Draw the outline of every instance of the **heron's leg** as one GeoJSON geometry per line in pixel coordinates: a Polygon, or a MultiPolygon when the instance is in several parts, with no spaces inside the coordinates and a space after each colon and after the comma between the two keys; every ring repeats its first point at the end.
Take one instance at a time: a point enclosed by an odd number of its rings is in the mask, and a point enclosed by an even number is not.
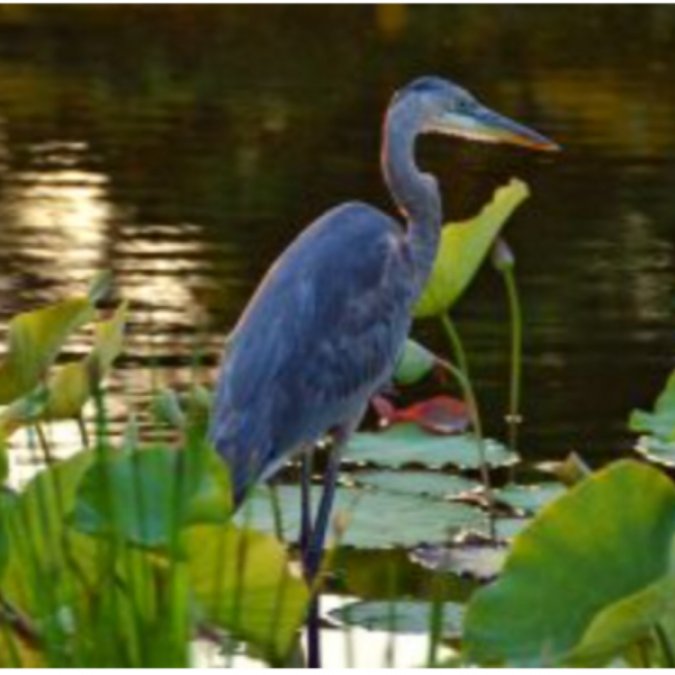
{"type": "Polygon", "coordinates": [[[313,580],[318,572],[320,565],[331,513],[338,477],[343,441],[336,439],[335,445],[331,451],[324,478],[323,489],[317,513],[308,543],[306,566],[309,579],[313,580]]]}
{"type": "Polygon", "coordinates": [[[306,566],[306,560],[311,530],[311,486],[312,468],[313,464],[311,452],[308,448],[301,454],[301,517],[299,539],[299,545],[304,567],[306,566]]]}
{"type": "MultiPolygon", "coordinates": [[[[324,479],[324,486],[316,518],[304,552],[304,573],[308,584],[312,587],[316,580],[323,556],[323,551],[337,480],[340,461],[340,446],[336,445],[331,452],[328,465],[324,479]]],[[[311,588],[313,594],[309,605],[306,624],[307,628],[307,665],[311,668],[321,668],[321,660],[319,625],[320,610],[318,588],[311,588]]]]}

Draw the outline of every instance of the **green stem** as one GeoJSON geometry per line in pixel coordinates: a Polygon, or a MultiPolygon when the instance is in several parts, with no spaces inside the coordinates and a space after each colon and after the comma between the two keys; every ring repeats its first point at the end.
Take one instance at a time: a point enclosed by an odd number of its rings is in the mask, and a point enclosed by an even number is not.
{"type": "Polygon", "coordinates": [[[668,635],[661,624],[657,623],[655,626],[655,633],[663,655],[663,665],[667,668],[675,668],[675,651],[668,635]]]}
{"type": "Polygon", "coordinates": [[[468,371],[468,360],[459,334],[453,322],[447,314],[441,314],[441,322],[452,345],[459,368],[448,362],[442,362],[443,366],[453,375],[460,385],[464,397],[468,405],[472,425],[476,438],[479,457],[481,479],[483,484],[488,509],[489,521],[489,531],[491,539],[496,540],[495,516],[496,512],[487,458],[485,452],[483,429],[479,407],[468,371]]]}
{"type": "Polygon", "coordinates": [[[467,380],[470,385],[470,375],[467,356],[460,336],[457,327],[448,314],[445,313],[440,315],[441,322],[450,341],[457,364],[460,371],[465,374],[467,380]]]}
{"type": "Polygon", "coordinates": [[[284,540],[283,519],[279,492],[275,482],[271,482],[269,485],[269,494],[273,518],[275,537],[281,542],[285,541],[284,540]]]}
{"type": "Polygon", "coordinates": [[[511,361],[509,406],[506,420],[508,428],[509,448],[513,453],[517,452],[519,427],[522,422],[520,408],[522,373],[522,310],[514,272],[512,267],[503,270],[502,274],[505,284],[508,298],[511,328],[511,361]]]}
{"type": "Polygon", "coordinates": [[[443,617],[445,602],[445,596],[446,592],[444,579],[440,576],[435,576],[432,580],[432,593],[433,595],[430,608],[429,625],[429,642],[426,667],[430,668],[434,668],[438,667],[438,649],[442,640],[443,626],[443,617]]]}

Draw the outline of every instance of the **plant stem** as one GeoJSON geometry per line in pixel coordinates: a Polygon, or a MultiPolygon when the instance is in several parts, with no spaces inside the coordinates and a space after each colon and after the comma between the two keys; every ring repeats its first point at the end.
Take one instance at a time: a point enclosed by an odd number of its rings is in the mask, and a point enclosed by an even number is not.
{"type": "Polygon", "coordinates": [[[273,518],[275,536],[281,543],[283,540],[283,521],[282,512],[279,494],[276,483],[272,481],[269,485],[270,488],[269,493],[273,518]]]}
{"type": "Polygon", "coordinates": [[[655,625],[655,633],[663,655],[663,666],[670,669],[675,667],[675,652],[671,643],[671,641],[667,633],[660,622],[655,625]]]}
{"type": "Polygon", "coordinates": [[[467,356],[460,336],[457,328],[454,322],[447,313],[440,315],[441,322],[450,341],[459,370],[465,375],[467,381],[470,386],[470,375],[467,356]]]}
{"type": "Polygon", "coordinates": [[[26,644],[35,649],[40,649],[42,646],[42,638],[31,620],[10,603],[4,597],[0,597],[0,609],[1,621],[9,625],[15,634],[26,644]]]}
{"type": "Polygon", "coordinates": [[[488,464],[485,452],[482,421],[477,401],[468,371],[468,362],[461,339],[455,325],[447,314],[441,314],[441,322],[452,345],[459,368],[448,362],[442,362],[443,366],[456,378],[462,389],[464,397],[469,407],[472,425],[476,437],[479,456],[481,479],[483,483],[488,510],[489,522],[489,533],[492,540],[496,540],[495,513],[495,506],[488,464]]]}
{"type": "Polygon", "coordinates": [[[506,419],[508,430],[509,448],[513,453],[517,452],[519,427],[522,422],[522,416],[520,410],[521,387],[522,377],[522,310],[513,267],[508,267],[501,272],[505,283],[509,306],[511,330],[511,361],[509,407],[506,419]]]}

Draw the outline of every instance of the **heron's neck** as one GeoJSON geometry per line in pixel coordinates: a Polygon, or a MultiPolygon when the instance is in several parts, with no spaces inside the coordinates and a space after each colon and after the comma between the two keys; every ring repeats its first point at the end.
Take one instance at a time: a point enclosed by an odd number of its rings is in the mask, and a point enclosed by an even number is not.
{"type": "Polygon", "coordinates": [[[427,279],[435,259],[439,243],[442,219],[441,199],[435,178],[429,174],[421,173],[415,164],[415,141],[422,128],[416,110],[410,106],[396,105],[388,111],[385,121],[382,154],[382,168],[386,182],[398,207],[406,218],[408,226],[405,242],[410,248],[415,268],[420,293],[427,279]]]}

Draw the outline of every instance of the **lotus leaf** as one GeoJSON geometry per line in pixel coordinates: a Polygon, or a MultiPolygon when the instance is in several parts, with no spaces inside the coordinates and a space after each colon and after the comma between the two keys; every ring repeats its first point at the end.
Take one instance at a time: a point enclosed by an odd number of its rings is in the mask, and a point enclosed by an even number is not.
{"type": "Polygon", "coordinates": [[[186,552],[189,581],[198,605],[206,620],[227,629],[233,635],[253,642],[262,649],[266,657],[274,662],[282,662],[293,645],[298,630],[304,619],[309,595],[304,582],[292,575],[289,569],[289,561],[283,545],[271,536],[227,524],[217,525],[199,525],[186,528],[183,541],[186,552]]]}
{"type": "Polygon", "coordinates": [[[37,386],[56,357],[63,344],[70,334],[92,318],[94,309],[89,298],[84,297],[71,299],[56,303],[40,309],[18,315],[10,321],[8,329],[9,350],[0,364],[0,405],[7,405],[17,398],[31,391],[37,386]]]}
{"type": "Polygon", "coordinates": [[[412,339],[408,338],[398,362],[394,374],[394,379],[398,384],[405,385],[414,384],[430,373],[437,361],[436,356],[424,346],[412,339]]]}
{"type": "Polygon", "coordinates": [[[110,454],[94,462],[82,479],[73,513],[73,525],[84,533],[101,536],[116,536],[133,545],[151,548],[167,548],[174,540],[175,534],[182,526],[203,522],[221,522],[228,519],[231,509],[229,481],[224,466],[209,447],[205,446],[182,451],[160,448],[110,454]]]}
{"type": "MultiPolygon", "coordinates": [[[[515,665],[558,665],[573,659],[578,649],[606,663],[615,654],[629,647],[636,635],[635,622],[643,621],[640,613],[625,611],[625,603],[663,582],[672,575],[671,558],[673,535],[675,531],[675,487],[667,477],[654,468],[631,461],[621,461],[587,478],[540,512],[515,540],[501,576],[497,581],[477,592],[470,603],[465,624],[465,647],[468,658],[482,664],[508,663],[515,665]],[[608,620],[614,634],[627,636],[608,649],[604,647],[608,620]]],[[[657,617],[651,613],[649,624],[653,625],[657,617]]],[[[669,603],[663,602],[659,605],[666,611],[669,603]]],[[[647,602],[652,608],[656,603],[651,598],[647,602]]]]}
{"type": "Polygon", "coordinates": [[[449,223],[443,227],[440,245],[432,272],[415,310],[415,317],[426,317],[439,315],[448,309],[456,302],[473,279],[501,229],[517,206],[529,196],[529,190],[526,184],[521,181],[513,179],[506,185],[496,190],[492,199],[476,217],[459,223],[449,223]]]}
{"type": "MultiPolygon", "coordinates": [[[[392,492],[365,490],[338,487],[334,507],[335,521],[340,524],[338,535],[342,544],[367,549],[379,549],[397,546],[411,547],[423,542],[443,542],[460,531],[470,529],[487,531],[487,516],[479,510],[465,505],[434,500],[423,497],[392,492]]],[[[238,522],[262,531],[274,532],[274,524],[268,491],[262,488],[256,491],[235,517],[238,522]]],[[[283,528],[285,539],[295,541],[298,535],[300,519],[300,488],[295,485],[284,485],[276,487],[283,514],[283,528]]]]}
{"type": "Polygon", "coordinates": [[[480,484],[465,477],[437,472],[423,471],[402,471],[383,470],[379,471],[362,471],[354,474],[355,480],[362,485],[371,486],[383,490],[413,495],[427,496],[439,499],[448,499],[467,492],[480,489],[480,484]]]}
{"type": "MultiPolygon", "coordinates": [[[[382,432],[361,432],[353,435],[344,453],[344,459],[356,462],[366,462],[386,467],[397,468],[407,465],[420,465],[430,468],[439,468],[452,465],[464,469],[477,469],[480,465],[480,457],[477,438],[471,434],[449,436],[427,433],[414,424],[407,423],[393,426],[382,432]]],[[[505,446],[492,439],[484,439],[483,444],[488,465],[495,468],[513,465],[518,461],[518,455],[509,451],[505,446]]]]}
{"type": "MultiPolygon", "coordinates": [[[[428,634],[431,628],[433,607],[430,602],[407,600],[363,601],[355,602],[333,609],[328,613],[328,617],[340,625],[361,627],[366,629],[407,634],[428,634]]],[[[464,607],[458,603],[444,602],[442,609],[442,620],[441,633],[444,638],[460,638],[464,611],[464,607]]]]}
{"type": "Polygon", "coordinates": [[[670,375],[663,391],[657,399],[652,413],[634,409],[630,417],[629,426],[632,431],[648,433],[665,442],[675,442],[675,370],[670,375]]]}

